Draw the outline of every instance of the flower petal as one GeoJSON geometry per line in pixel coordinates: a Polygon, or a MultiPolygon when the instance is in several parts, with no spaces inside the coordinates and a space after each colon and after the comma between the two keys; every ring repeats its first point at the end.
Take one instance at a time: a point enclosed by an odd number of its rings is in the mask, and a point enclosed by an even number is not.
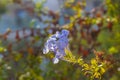
{"type": "Polygon", "coordinates": [[[59,59],[55,57],[54,59],[53,57],[53,63],[56,64],[59,62],[59,59]]]}

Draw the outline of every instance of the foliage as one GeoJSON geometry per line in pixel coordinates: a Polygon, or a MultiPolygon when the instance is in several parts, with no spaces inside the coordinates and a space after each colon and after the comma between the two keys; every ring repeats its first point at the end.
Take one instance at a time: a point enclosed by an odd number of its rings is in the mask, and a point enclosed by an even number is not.
{"type": "MultiPolygon", "coordinates": [[[[99,6],[95,8],[90,11],[86,11],[85,9],[86,5],[87,5],[85,0],[84,0],[80,2],[77,0],[66,0],[62,6],[61,4],[61,12],[57,13],[45,8],[43,6],[46,1],[42,0],[42,1],[38,3],[34,3],[34,8],[24,9],[31,14],[34,18],[30,21],[29,26],[30,27],[24,27],[23,29],[19,29],[15,31],[8,29],[5,33],[1,34],[0,35],[0,80],[91,80],[118,80],[120,75],[120,69],[119,71],[120,65],[119,60],[120,54],[120,26],[119,20],[120,18],[120,10],[119,0],[107,0],[104,2],[99,6]],[[61,52],[65,52],[64,56],[57,58],[61,61],[57,64],[53,64],[51,60],[57,55],[56,53],[52,54],[43,55],[43,52],[44,44],[47,40],[49,36],[53,35],[56,31],[63,31],[61,30],[65,29],[69,30],[69,45],[64,43],[66,40],[68,41],[66,37],[64,38],[60,38],[60,40],[56,41],[58,43],[63,45],[61,46],[65,49],[61,52]],[[51,18],[47,20],[42,20],[42,16],[48,16],[51,18]],[[39,22],[45,24],[43,25],[47,25],[43,28],[39,27],[39,22]],[[15,34],[14,39],[9,39],[9,35],[12,35],[10,34],[15,34]],[[69,47],[71,48],[66,50],[66,46],[69,47]],[[21,38],[20,31],[23,35],[21,38]],[[61,15],[61,14],[58,13],[62,13],[62,18],[61,15]],[[65,9],[66,12],[64,12],[65,9]],[[29,34],[27,32],[28,30],[29,34]],[[63,13],[62,12],[63,9],[63,13]]],[[[6,10],[5,11],[5,7],[7,4],[7,0],[2,0],[0,4],[0,12],[4,13],[6,10]]],[[[10,0],[10,4],[11,3],[21,4],[21,0],[10,0]]],[[[56,48],[55,50],[50,50],[52,51],[48,53],[56,52],[56,48]]],[[[57,50],[60,49],[59,47],[57,50]]],[[[58,44],[57,45],[58,48],[58,44]]]]}

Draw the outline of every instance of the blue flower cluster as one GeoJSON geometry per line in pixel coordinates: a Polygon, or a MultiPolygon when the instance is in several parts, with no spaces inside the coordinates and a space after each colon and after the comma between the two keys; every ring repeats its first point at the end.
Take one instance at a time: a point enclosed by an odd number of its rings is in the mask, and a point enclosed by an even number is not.
{"type": "Polygon", "coordinates": [[[54,52],[55,56],[53,60],[54,65],[55,64],[59,62],[59,59],[62,59],[65,55],[65,48],[68,48],[68,39],[69,31],[67,30],[63,30],[60,32],[56,32],[56,34],[52,35],[46,42],[43,50],[43,54],[46,54],[50,51],[54,52]]]}

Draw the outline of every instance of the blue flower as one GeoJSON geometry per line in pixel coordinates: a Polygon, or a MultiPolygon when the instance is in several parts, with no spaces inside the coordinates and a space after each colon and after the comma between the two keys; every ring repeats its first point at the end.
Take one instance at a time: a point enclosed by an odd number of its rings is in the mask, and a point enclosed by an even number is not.
{"type": "Polygon", "coordinates": [[[43,51],[43,54],[46,54],[50,51],[54,52],[55,56],[55,58],[53,60],[54,65],[55,64],[59,62],[59,59],[62,59],[65,55],[65,48],[69,47],[68,46],[68,39],[69,31],[67,30],[63,30],[60,32],[55,32],[57,33],[53,35],[49,38],[48,39],[45,44],[43,51]]]}

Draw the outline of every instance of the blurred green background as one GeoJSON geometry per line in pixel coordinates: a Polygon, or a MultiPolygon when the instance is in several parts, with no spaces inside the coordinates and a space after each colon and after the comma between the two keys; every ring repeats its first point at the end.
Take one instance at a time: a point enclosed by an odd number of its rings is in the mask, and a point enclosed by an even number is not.
{"type": "Polygon", "coordinates": [[[120,80],[120,21],[120,0],[82,0],[0,0],[0,80],[91,80],[120,80]],[[70,31],[69,40],[69,45],[72,55],[70,52],[69,58],[67,55],[68,61],[62,60],[57,64],[53,64],[52,59],[55,54],[44,55],[42,51],[44,47],[44,44],[48,37],[53,34],[57,31],[61,31],[62,29],[66,29],[70,31]],[[77,61],[79,57],[83,59],[84,63],[77,61]],[[102,67],[99,65],[104,64],[102,67]]]}

